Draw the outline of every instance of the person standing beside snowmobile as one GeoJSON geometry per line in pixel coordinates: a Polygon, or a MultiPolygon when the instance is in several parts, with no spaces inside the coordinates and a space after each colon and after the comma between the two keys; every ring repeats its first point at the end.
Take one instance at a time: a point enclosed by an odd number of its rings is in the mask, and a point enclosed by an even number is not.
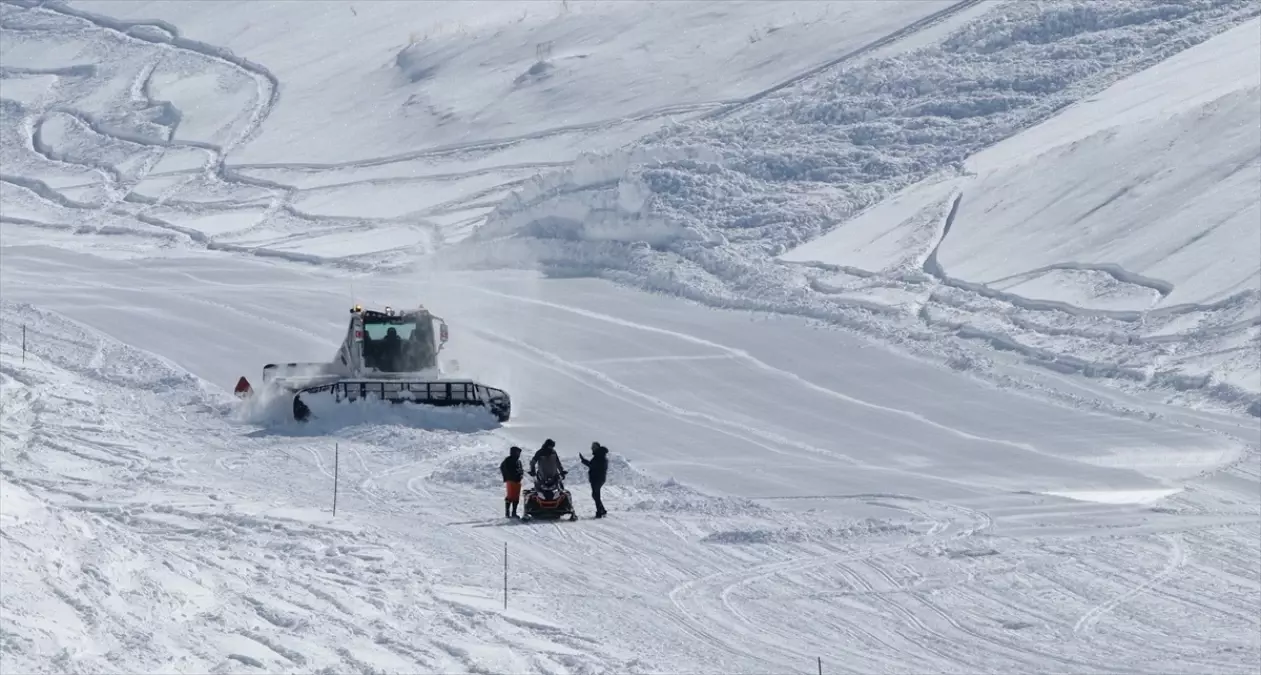
{"type": "Polygon", "coordinates": [[[608,449],[597,442],[592,442],[591,447],[594,456],[589,460],[579,453],[580,460],[588,469],[588,474],[593,500],[596,506],[595,518],[603,518],[607,513],[601,499],[601,489],[607,477],[608,458],[607,460],[608,449]]]}
{"type": "Polygon", "coordinates": [[[530,462],[530,476],[538,476],[538,468],[543,468],[541,480],[545,481],[552,476],[563,477],[567,475],[555,449],[555,442],[550,438],[545,440],[541,448],[535,453],[530,462]]]}
{"type": "Polygon", "coordinates": [[[500,469],[506,487],[505,502],[505,517],[517,517],[517,512],[521,491],[521,485],[524,475],[521,459],[522,449],[513,445],[510,450],[510,455],[501,462],[500,469]]]}

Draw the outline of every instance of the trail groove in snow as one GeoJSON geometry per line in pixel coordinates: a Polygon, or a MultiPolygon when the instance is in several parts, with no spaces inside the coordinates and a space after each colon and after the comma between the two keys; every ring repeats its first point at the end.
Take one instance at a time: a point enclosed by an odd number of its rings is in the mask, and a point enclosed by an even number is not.
{"type": "Polygon", "coordinates": [[[1096,624],[1114,608],[1122,603],[1147,591],[1175,573],[1187,563],[1187,554],[1180,539],[1175,535],[1161,535],[1161,539],[1169,546],[1168,563],[1160,573],[1149,580],[1122,595],[1095,606],[1078,620],[1073,627],[1074,632],[1084,632],[1092,630],[1096,624]]]}
{"type": "MultiPolygon", "coordinates": [[[[745,351],[732,348],[725,345],[685,334],[627,321],[613,316],[526,297],[497,292],[478,288],[476,292],[508,298],[514,301],[546,306],[592,319],[647,332],[661,334],[683,341],[718,349],[778,377],[786,378],[807,389],[850,404],[901,417],[965,439],[1008,446],[1014,450],[1039,453],[1037,448],[1027,443],[979,436],[940,423],[913,412],[872,403],[816,384],[795,373],[776,368],[752,356],[745,351]]],[[[598,372],[582,367],[590,374],[599,376],[598,372]]]]}

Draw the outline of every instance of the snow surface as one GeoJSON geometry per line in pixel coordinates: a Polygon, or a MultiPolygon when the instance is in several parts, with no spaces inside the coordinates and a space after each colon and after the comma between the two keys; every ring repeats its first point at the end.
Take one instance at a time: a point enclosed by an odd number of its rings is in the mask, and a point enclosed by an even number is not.
{"type": "Polygon", "coordinates": [[[1261,665],[1261,289],[1261,133],[1261,7],[1249,2],[566,2],[390,3],[0,2],[0,672],[817,672],[992,672],[1255,673],[1261,665]],[[263,363],[330,359],[352,303],[430,306],[452,326],[446,355],[465,373],[513,394],[514,418],[505,424],[470,411],[348,410],[302,425],[285,419],[285,399],[237,401],[230,390],[243,373],[257,384],[263,363]],[[524,526],[502,519],[498,462],[512,443],[530,448],[557,440],[582,520],[524,526]],[[578,455],[595,439],[612,448],[606,520],[596,520],[578,455]]]}

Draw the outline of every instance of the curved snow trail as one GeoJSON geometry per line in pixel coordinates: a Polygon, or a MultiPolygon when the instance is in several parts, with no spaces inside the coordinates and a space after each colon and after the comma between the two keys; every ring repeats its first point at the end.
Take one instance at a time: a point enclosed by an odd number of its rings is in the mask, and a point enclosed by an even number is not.
{"type": "Polygon", "coordinates": [[[1180,539],[1175,535],[1160,535],[1161,539],[1167,543],[1169,547],[1168,563],[1158,574],[1142,584],[1123,594],[1093,607],[1076,622],[1073,627],[1073,632],[1084,632],[1089,631],[1107,614],[1119,605],[1135,597],[1144,593],[1177,572],[1181,568],[1186,565],[1188,558],[1187,553],[1180,539]]]}
{"type": "MultiPolygon", "coordinates": [[[[694,305],[676,300],[642,301],[635,294],[601,282],[539,282],[537,297],[508,292],[470,285],[442,294],[461,307],[461,320],[472,325],[487,323],[489,330],[476,329],[489,342],[515,343],[545,359],[608,385],[605,391],[639,390],[641,399],[674,412],[691,411],[711,420],[751,416],[750,422],[729,425],[750,436],[851,461],[857,466],[944,478],[963,477],[964,471],[915,471],[916,463],[891,463],[871,449],[896,447],[928,466],[933,455],[957,446],[967,462],[980,453],[1002,458],[1004,467],[1015,449],[1045,476],[1071,475],[1084,464],[1099,468],[1125,466],[1107,449],[1150,445],[1153,457],[1158,445],[1190,462],[1206,462],[1205,468],[1227,464],[1240,451],[1228,438],[1206,442],[1202,433],[1171,429],[1156,442],[1151,422],[1082,413],[1040,403],[1025,396],[1011,397],[979,385],[947,394],[942,387],[956,388],[951,376],[931,368],[909,367],[914,361],[853,340],[842,334],[805,332],[805,321],[744,322],[739,312],[691,313],[694,305]],[[611,349],[645,350],[651,354],[728,355],[731,361],[695,359],[656,363],[653,359],[576,357],[569,354],[591,351],[581,339],[607,341],[611,349]],[[546,334],[564,347],[544,350],[509,336],[513,332],[546,334]],[[591,308],[604,303],[598,290],[620,304],[618,317],[591,308]],[[858,360],[837,360],[833,354],[854,347],[865,350],[858,360]],[[576,318],[577,331],[552,329],[551,324],[576,318]],[[494,316],[480,307],[510,313],[511,319],[494,316]],[[834,400],[853,405],[853,412],[830,405],[834,400]],[[477,296],[490,296],[495,302],[476,301],[477,296]],[[967,403],[953,404],[961,393],[967,403]]],[[[997,488],[1010,483],[981,479],[996,467],[992,464],[968,474],[963,483],[997,488]]],[[[1152,488],[1167,486],[1153,479],[1152,488]]]]}
{"type": "Polygon", "coordinates": [[[727,353],[777,377],[786,378],[803,387],[820,394],[857,406],[894,415],[964,439],[1002,445],[1021,451],[1040,453],[1039,449],[1028,443],[1008,439],[992,438],[970,433],[930,419],[916,412],[877,404],[816,384],[796,373],[777,368],[753,356],[746,351],[684,333],[646,325],[618,318],[610,315],[557,303],[474,287],[475,292],[493,295],[514,301],[535,304],[579,315],[591,319],[637,330],[664,335],[686,342],[713,348],[727,353]]]}
{"type": "MultiPolygon", "coordinates": [[[[693,580],[671,590],[671,601],[692,621],[710,627],[710,634],[738,635],[734,645],[761,644],[761,651],[779,653],[803,662],[821,656],[830,663],[838,662],[856,672],[870,672],[878,668],[895,668],[910,655],[922,652],[940,672],[967,672],[979,667],[982,657],[974,646],[955,648],[957,640],[934,629],[899,598],[912,598],[915,588],[905,588],[875,561],[938,541],[958,542],[988,527],[991,521],[985,514],[947,504],[933,504],[911,499],[924,507],[908,509],[933,523],[927,532],[894,546],[863,546],[861,553],[853,551],[808,555],[801,558],[693,580]],[[805,622],[786,623],[747,615],[736,603],[739,589],[780,576],[786,581],[820,568],[821,573],[839,574],[845,590],[831,592],[812,586],[810,594],[840,598],[853,597],[883,605],[852,616],[849,610],[828,617],[812,616],[805,622]],[[931,505],[945,512],[955,511],[973,523],[946,538],[941,535],[954,520],[940,520],[938,516],[923,510],[931,505]],[[874,630],[872,611],[883,617],[894,615],[904,627],[893,626],[886,632],[874,630]],[[861,562],[878,575],[887,588],[876,588],[849,564],[861,562]],[[867,648],[845,648],[830,636],[849,635],[866,642],[867,648]],[[795,648],[794,644],[816,643],[807,649],[795,648]],[[687,603],[704,609],[698,612],[686,609],[687,603]],[[865,663],[861,667],[853,666],[856,661],[865,663]]],[[[1043,653],[1040,659],[1020,659],[1020,648],[1013,650],[1011,644],[972,633],[972,637],[992,642],[990,649],[1016,663],[1033,664],[1058,656],[1043,653]]],[[[887,498],[871,495],[871,504],[887,498]]],[[[1084,665],[1068,659],[1062,663],[1084,665]]],[[[784,592],[786,602],[794,596],[784,592]]]]}
{"type": "MultiPolygon", "coordinates": [[[[69,103],[54,100],[38,110],[29,110],[27,147],[33,155],[73,166],[100,169],[112,168],[89,159],[81,161],[51,157],[42,145],[37,131],[50,114],[66,114],[77,121],[103,142],[135,146],[147,154],[144,162],[128,164],[125,188],[107,174],[104,188],[111,198],[99,204],[81,203],[61,195],[72,186],[45,189],[42,195],[70,211],[69,222],[97,227],[70,229],[74,235],[103,232],[99,222],[115,222],[130,235],[169,241],[170,233],[187,238],[189,243],[206,249],[315,262],[323,258],[286,250],[299,240],[329,236],[329,229],[355,230],[371,223],[400,225],[395,219],[344,218],[303,213],[291,205],[299,192],[291,186],[238,174],[224,164],[229,153],[255,137],[279,100],[279,81],[266,68],[222,49],[181,37],[175,27],[165,22],[123,21],[69,7],[62,3],[33,3],[20,0],[3,0],[6,5],[21,8],[14,16],[43,15],[86,24],[110,36],[104,40],[150,48],[160,55],[137,72],[131,95],[144,97],[145,108],[159,103],[148,99],[147,83],[167,52],[185,57],[184,69],[212,63],[223,64],[255,83],[251,107],[229,123],[231,137],[215,142],[174,139],[180,120],[164,129],[172,138],[156,137],[148,128],[124,129],[126,121],[102,123],[101,116],[78,108],[80,94],[69,103]],[[261,207],[255,228],[278,236],[260,241],[250,229],[219,233],[181,224],[187,218],[197,220],[261,207]],[[171,155],[194,150],[207,155],[199,169],[153,173],[171,155]],[[252,190],[252,197],[230,196],[216,202],[177,199],[179,195],[195,192],[200,187],[227,193],[252,190]],[[186,174],[185,179],[170,181],[156,180],[156,194],[146,187],[150,178],[186,174]],[[223,240],[235,238],[250,241],[242,245],[223,240]],[[315,230],[292,235],[287,229],[315,230]]],[[[49,23],[40,28],[54,39],[85,40],[72,30],[49,23]]],[[[5,217],[12,224],[36,224],[37,220],[5,217]]],[[[175,105],[167,100],[161,103],[178,117],[181,113],[175,105]]],[[[435,241],[436,226],[429,226],[428,241],[435,241]]],[[[95,82],[102,91],[109,91],[109,81],[95,82]]],[[[14,30],[8,24],[0,30],[14,30]]]]}
{"type": "MultiPolygon", "coordinates": [[[[472,333],[492,342],[507,344],[539,358],[550,370],[564,374],[575,381],[599,390],[603,393],[644,409],[658,409],[683,422],[715,431],[744,443],[756,446],[777,454],[799,455],[803,452],[840,461],[845,466],[920,478],[924,480],[955,484],[966,487],[989,486],[974,480],[958,479],[875,464],[846,455],[835,449],[830,449],[791,439],[755,426],[744,424],[720,417],[676,406],[662,399],[624,384],[597,370],[564,359],[555,354],[535,347],[521,340],[474,329],[472,333]],[[608,389],[600,389],[597,384],[607,385],[608,389]]],[[[886,435],[887,439],[894,439],[894,435],[886,435]]]]}
{"type": "Polygon", "coordinates": [[[249,122],[236,140],[217,148],[218,158],[215,165],[221,168],[223,159],[230,150],[246,142],[255,135],[279,100],[280,94],[280,82],[266,67],[234,54],[227,50],[183,37],[174,25],[164,21],[123,21],[106,16],[80,10],[66,3],[55,0],[50,2],[34,0],[0,0],[2,2],[32,10],[47,12],[80,19],[98,27],[109,30],[127,39],[146,42],[159,47],[166,45],[231,65],[249,74],[258,84],[258,100],[249,122]],[[160,35],[154,35],[137,28],[155,28],[161,31],[160,35]]]}
{"type": "MultiPolygon", "coordinates": [[[[205,244],[209,241],[202,233],[149,216],[148,212],[167,203],[169,198],[192,185],[200,178],[212,177],[222,185],[241,185],[271,189],[279,186],[241,177],[230,176],[224,165],[227,153],[254,137],[279,98],[279,81],[265,68],[218,48],[181,37],[175,27],[164,22],[126,22],[79,10],[60,2],[36,3],[19,0],[1,0],[6,4],[22,8],[26,12],[47,14],[86,23],[124,42],[149,45],[160,53],[170,50],[200,59],[218,62],[240,71],[255,82],[256,92],[253,108],[236,136],[221,144],[173,139],[179,121],[170,128],[172,139],[157,138],[143,132],[105,126],[91,113],[56,102],[39,112],[35,125],[41,125],[50,113],[68,114],[107,141],[126,143],[157,151],[128,176],[132,186],[125,192],[113,190],[114,198],[97,207],[82,205],[71,205],[100,215],[123,209],[119,214],[158,228],[186,235],[194,242],[205,244]],[[198,150],[207,152],[207,159],[199,172],[163,188],[156,197],[142,199],[132,191],[139,187],[170,150],[198,150]],[[123,208],[139,202],[138,208],[123,208]]],[[[272,210],[279,208],[286,193],[283,187],[279,192],[273,191],[272,210]]],[[[158,60],[143,68],[137,76],[147,82],[158,60]]],[[[32,133],[31,146],[36,148],[38,139],[32,133]]],[[[88,212],[77,215],[81,221],[89,218],[88,212]]],[[[171,110],[179,110],[166,101],[171,110]]],[[[140,94],[146,96],[141,86],[140,94]]]]}
{"type": "Polygon", "coordinates": [[[848,625],[848,632],[855,632],[867,638],[891,655],[870,654],[870,650],[854,648],[837,655],[821,645],[815,645],[806,651],[784,640],[785,633],[796,633],[798,640],[805,629],[803,625],[775,626],[756,625],[731,605],[730,595],[733,590],[747,584],[778,575],[802,572],[813,568],[859,561],[882,555],[904,551],[917,543],[914,539],[895,545],[865,547],[861,553],[846,551],[803,557],[730,572],[721,572],[689,581],[674,588],[668,594],[673,605],[692,624],[701,628],[706,635],[720,635],[724,644],[743,653],[757,655],[773,652],[804,662],[825,652],[830,662],[838,660],[849,668],[854,661],[868,659],[878,661],[883,668],[897,664],[892,655],[893,649],[888,643],[857,625],[848,625]],[[759,644],[758,651],[750,651],[749,642],[759,644]],[[718,606],[705,604],[719,601],[718,606]]]}

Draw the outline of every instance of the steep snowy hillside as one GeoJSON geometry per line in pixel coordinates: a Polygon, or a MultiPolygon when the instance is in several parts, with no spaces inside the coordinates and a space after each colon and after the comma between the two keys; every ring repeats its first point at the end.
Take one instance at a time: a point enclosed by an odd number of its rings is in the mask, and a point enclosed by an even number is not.
{"type": "MultiPolygon", "coordinates": [[[[284,86],[257,137],[234,153],[234,163],[377,163],[404,148],[420,152],[446,146],[582,134],[583,140],[561,139],[561,146],[626,141],[688,111],[710,109],[751,94],[953,4],[947,0],[874,2],[661,2],[499,1],[421,6],[403,2],[270,4],[234,2],[189,7],[177,2],[75,1],[72,7],[132,21],[160,20],[186,26],[186,37],[223,47],[262,65],[284,86]],[[290,36],[277,41],[277,28],[290,36]]],[[[191,100],[171,99],[180,109],[193,107],[202,89],[183,86],[191,100]]]]}
{"type": "Polygon", "coordinates": [[[975,338],[995,340],[1053,367],[1202,392],[1261,414],[1261,152],[1261,39],[1261,21],[1253,20],[1126,79],[1044,123],[967,159],[963,177],[938,176],[912,187],[827,234],[780,257],[822,269],[811,280],[816,288],[867,301],[920,299],[915,311],[930,325],[975,338]]]}
{"type": "Polygon", "coordinates": [[[1261,415],[1261,375],[1256,358],[1257,200],[1257,105],[1256,3],[1241,2],[1158,3],[1016,3],[989,12],[922,49],[830,70],[749,104],[657,134],[615,154],[589,157],[567,172],[541,177],[501,204],[478,234],[484,243],[461,253],[473,265],[521,265],[591,273],[716,304],[804,314],[939,353],[981,369],[989,354],[939,339],[958,335],[1026,353],[1037,363],[1196,396],[1261,415]],[[1018,135],[992,152],[1020,158],[1001,172],[985,154],[963,163],[973,153],[1044,121],[1034,136],[1018,135]],[[835,233],[781,259],[787,262],[819,262],[824,267],[776,264],[771,258],[837,227],[835,233]],[[961,188],[966,191],[938,256],[930,258],[961,188]],[[1055,112],[1095,94],[1104,98],[1047,121],[1055,112]],[[987,176],[962,186],[952,176],[975,171],[987,176]],[[1144,201],[1140,183],[1163,193],[1159,202],[1144,201]],[[1133,297],[1133,302],[1088,299],[1083,294],[1133,297]],[[1165,313],[1155,328],[1134,319],[1160,316],[1165,313]],[[1138,79],[1099,93],[1135,72],[1138,79]],[[927,183],[899,196],[897,191],[923,180],[927,183]],[[1185,50],[1170,64],[1144,71],[1185,50]],[[960,283],[940,284],[942,271],[960,283]],[[1153,98],[1153,80],[1167,89],[1153,98]],[[1234,31],[1192,48],[1235,25],[1234,31]],[[1126,126],[1116,139],[1106,130],[1126,126]]]}
{"type": "Polygon", "coordinates": [[[980,2],[180,2],[0,1],[0,672],[411,672],[658,673],[874,672],[1256,673],[1261,663],[1261,412],[1257,382],[1257,230],[1258,4],[1241,0],[980,2]],[[270,363],[330,359],[354,304],[429,307],[451,324],[445,355],[465,374],[512,393],[514,417],[504,425],[475,411],[353,410],[293,423],[287,399],[237,401],[230,387],[270,363]],[[556,439],[580,520],[525,524],[505,519],[498,464],[511,445],[532,449],[556,439]],[[611,517],[598,521],[580,458],[595,440],[613,450],[603,498],[611,517]]]}

